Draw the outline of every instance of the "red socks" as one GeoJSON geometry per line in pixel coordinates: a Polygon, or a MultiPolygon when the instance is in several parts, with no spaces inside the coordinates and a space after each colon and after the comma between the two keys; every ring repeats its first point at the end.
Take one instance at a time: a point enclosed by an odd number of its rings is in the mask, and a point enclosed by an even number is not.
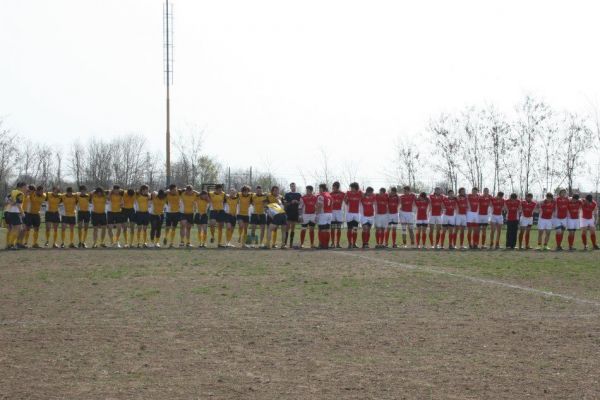
{"type": "Polygon", "coordinates": [[[562,232],[560,233],[557,232],[555,237],[557,246],[561,246],[563,238],[563,234],[562,232]]]}
{"type": "Polygon", "coordinates": [[[464,230],[461,230],[460,235],[460,243],[461,247],[464,246],[464,230]]]}
{"type": "Polygon", "coordinates": [[[597,245],[596,238],[596,234],[595,232],[591,232],[590,234],[590,238],[593,246],[596,246],[597,245]]]}
{"type": "Polygon", "coordinates": [[[568,236],[568,243],[570,248],[573,247],[574,242],[575,234],[574,232],[570,232],[568,236]]]}
{"type": "Polygon", "coordinates": [[[314,246],[314,230],[309,230],[309,234],[311,247],[314,246]]]}

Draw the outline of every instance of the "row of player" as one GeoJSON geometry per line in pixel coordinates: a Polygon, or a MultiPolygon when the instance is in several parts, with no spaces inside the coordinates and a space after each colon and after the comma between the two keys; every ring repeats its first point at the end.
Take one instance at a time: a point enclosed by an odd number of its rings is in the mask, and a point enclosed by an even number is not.
{"type": "Polygon", "coordinates": [[[391,236],[392,247],[397,247],[396,226],[402,226],[402,245],[407,246],[407,231],[411,247],[424,247],[429,232],[429,246],[442,249],[447,235],[449,249],[464,248],[465,229],[470,249],[485,247],[487,230],[490,224],[490,248],[499,248],[501,228],[506,221],[507,228],[506,247],[515,249],[518,235],[518,248],[528,248],[534,213],[538,213],[538,248],[547,249],[551,231],[555,229],[557,250],[562,250],[563,231],[568,231],[569,248],[573,249],[575,231],[582,228],[582,239],[586,248],[588,231],[592,245],[596,249],[595,223],[598,213],[597,204],[589,194],[583,201],[577,194],[569,198],[565,190],[561,190],[557,198],[548,192],[545,199],[538,202],[529,193],[522,201],[513,193],[506,200],[502,191],[492,196],[486,188],[481,195],[476,187],[468,195],[462,187],[456,196],[451,190],[444,196],[438,187],[429,196],[425,193],[413,194],[408,186],[399,195],[396,188],[381,188],[376,195],[370,186],[363,193],[357,183],[352,183],[348,191],[341,191],[339,183],[335,181],[331,193],[323,183],[316,195],[309,185],[304,195],[297,192],[295,183],[283,197],[276,186],[265,194],[259,185],[253,193],[247,185],[239,192],[233,189],[227,194],[219,184],[214,191],[195,191],[188,185],[184,190],[172,185],[166,190],[151,192],[145,184],[137,190],[123,190],[116,185],[109,191],[97,187],[91,194],[82,185],[76,193],[70,187],[62,194],[58,188],[46,193],[43,187],[34,187],[19,183],[6,200],[5,219],[9,227],[7,248],[24,248],[28,246],[30,232],[34,233],[32,247],[39,247],[38,234],[41,223],[40,212],[45,208],[46,246],[58,247],[85,247],[90,221],[93,227],[93,246],[105,246],[107,229],[110,245],[120,247],[121,231],[127,247],[132,246],[136,230],[138,247],[147,247],[147,229],[149,225],[151,246],[160,246],[162,226],[167,225],[163,244],[172,247],[177,227],[180,223],[180,246],[191,246],[191,226],[198,225],[198,247],[206,247],[209,226],[212,242],[216,241],[218,247],[234,246],[232,239],[235,226],[239,226],[238,243],[242,246],[252,245],[275,246],[272,238],[280,225],[282,232],[282,247],[294,246],[295,224],[302,225],[299,247],[303,247],[308,230],[311,248],[314,244],[314,227],[319,227],[319,247],[340,247],[342,224],[347,224],[348,247],[357,247],[358,226],[362,232],[362,247],[368,247],[371,229],[375,227],[376,247],[387,247],[391,236]],[[74,225],[78,225],[78,246],[74,242],[74,225]],[[58,225],[62,225],[60,246],[58,242],[58,225]],[[223,243],[223,228],[226,228],[226,242],[223,243]],[[65,242],[67,231],[71,242],[65,242]]]}

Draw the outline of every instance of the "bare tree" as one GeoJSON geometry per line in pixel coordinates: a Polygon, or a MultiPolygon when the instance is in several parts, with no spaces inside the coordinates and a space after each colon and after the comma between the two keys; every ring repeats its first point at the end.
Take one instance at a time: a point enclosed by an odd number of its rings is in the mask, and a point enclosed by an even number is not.
{"type": "Polygon", "coordinates": [[[83,182],[85,174],[85,164],[87,160],[87,153],[86,149],[78,139],[72,145],[69,151],[69,171],[71,175],[75,180],[76,185],[80,186],[83,182]]]}
{"type": "Polygon", "coordinates": [[[433,136],[437,155],[441,156],[441,162],[439,166],[450,186],[457,190],[458,188],[458,181],[459,165],[458,152],[461,146],[461,140],[456,128],[457,120],[446,114],[442,114],[439,118],[430,120],[429,125],[429,130],[433,136]]]}
{"type": "Polygon", "coordinates": [[[592,136],[592,131],[589,127],[587,121],[576,114],[570,113],[566,115],[564,125],[562,129],[561,146],[563,150],[558,153],[560,164],[563,166],[564,176],[570,196],[573,191],[573,183],[576,176],[576,172],[584,165],[583,158],[586,151],[588,151],[592,136]]]}
{"type": "Polygon", "coordinates": [[[494,194],[498,190],[504,182],[504,174],[510,175],[510,171],[505,170],[505,164],[502,159],[508,155],[508,149],[511,142],[511,137],[510,133],[511,129],[510,125],[502,114],[500,114],[492,105],[483,111],[483,115],[486,135],[485,134],[486,142],[485,147],[487,152],[492,154],[493,178],[492,190],[494,194]]]}
{"type": "Polygon", "coordinates": [[[398,140],[395,149],[395,159],[393,165],[393,177],[395,181],[394,184],[408,185],[411,187],[415,187],[417,179],[418,164],[421,154],[416,145],[410,140],[398,140]]]}
{"type": "Polygon", "coordinates": [[[519,104],[517,108],[518,117],[515,125],[517,130],[519,139],[517,144],[518,150],[518,156],[516,161],[519,162],[519,186],[521,195],[529,192],[533,176],[533,169],[537,161],[536,148],[538,143],[539,133],[542,128],[545,121],[549,116],[550,111],[548,105],[529,96],[526,96],[522,103],[519,104]]]}

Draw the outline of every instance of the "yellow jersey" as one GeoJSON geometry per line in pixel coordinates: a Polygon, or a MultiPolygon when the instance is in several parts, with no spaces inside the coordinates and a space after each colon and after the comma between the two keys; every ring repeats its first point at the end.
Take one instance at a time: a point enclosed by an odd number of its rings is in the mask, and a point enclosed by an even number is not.
{"type": "Polygon", "coordinates": [[[197,196],[195,200],[196,209],[198,214],[207,214],[209,202],[199,196],[197,196]]]}
{"type": "Polygon", "coordinates": [[[272,217],[278,214],[282,214],[286,212],[285,211],[281,204],[277,203],[269,203],[267,206],[267,210],[268,214],[272,217]]]}
{"type": "Polygon", "coordinates": [[[166,196],[167,212],[170,213],[176,213],[180,212],[181,206],[180,201],[181,201],[179,192],[175,194],[173,194],[169,192],[168,191],[166,196]]]}
{"type": "Polygon", "coordinates": [[[157,196],[152,196],[151,200],[152,204],[152,214],[155,215],[161,215],[164,213],[164,209],[166,201],[166,197],[161,199],[157,196]]]}
{"type": "Polygon", "coordinates": [[[47,207],[47,211],[50,212],[58,212],[59,210],[59,205],[61,201],[61,197],[60,194],[55,194],[52,192],[50,192],[46,194],[47,207]]]}
{"type": "Polygon", "coordinates": [[[276,196],[272,194],[268,194],[267,197],[268,203],[278,203],[281,198],[281,196],[279,195],[276,196]]]}
{"type": "Polygon", "coordinates": [[[219,211],[224,210],[224,207],[226,195],[224,192],[222,192],[218,194],[214,192],[209,192],[210,203],[211,205],[211,209],[215,211],[219,211]]]}
{"type": "Polygon", "coordinates": [[[130,195],[126,192],[124,192],[123,197],[123,206],[121,207],[128,209],[132,209],[134,208],[134,204],[136,200],[136,196],[135,193],[132,195],[130,195]]]}
{"type": "Polygon", "coordinates": [[[150,195],[143,195],[138,193],[135,197],[137,206],[137,211],[140,212],[148,212],[149,209],[150,195]]]}
{"type": "Polygon", "coordinates": [[[228,208],[228,214],[233,216],[237,215],[237,209],[239,202],[239,196],[232,197],[228,195],[227,194],[226,201],[228,208]]]}
{"type": "Polygon", "coordinates": [[[123,200],[123,191],[119,190],[117,193],[109,192],[110,206],[110,211],[113,212],[118,213],[116,212],[121,212],[122,208],[123,200]]]}
{"type": "Polygon", "coordinates": [[[267,196],[264,194],[259,195],[257,194],[253,194],[252,197],[252,204],[254,209],[253,213],[256,214],[264,214],[265,212],[264,207],[264,203],[263,203],[267,196]]]}
{"type": "Polygon", "coordinates": [[[77,193],[77,199],[78,207],[79,211],[85,212],[89,212],[90,210],[90,194],[85,194],[77,193]]]}
{"type": "Polygon", "coordinates": [[[61,194],[61,200],[63,204],[64,210],[64,215],[68,217],[74,217],[76,214],[77,201],[77,197],[75,194],[71,194],[71,197],[66,194],[61,194]]]}
{"type": "Polygon", "coordinates": [[[191,193],[192,194],[188,194],[184,191],[181,195],[181,200],[183,208],[183,213],[186,214],[193,214],[194,212],[194,207],[197,195],[196,191],[191,193]]]}
{"type": "Polygon", "coordinates": [[[249,210],[252,200],[252,194],[242,195],[244,194],[240,193],[238,194],[239,204],[239,210],[238,214],[242,216],[248,216],[249,214],[249,210]]]}
{"type": "Polygon", "coordinates": [[[43,203],[46,201],[46,194],[44,194],[44,193],[40,195],[34,192],[30,195],[29,208],[25,210],[27,212],[31,214],[39,214],[40,211],[43,203]]]}
{"type": "Polygon", "coordinates": [[[22,207],[22,211],[25,212],[29,212],[27,211],[30,207],[30,195],[25,195],[23,198],[22,207]]]}
{"type": "Polygon", "coordinates": [[[21,190],[15,189],[13,190],[12,190],[10,195],[10,199],[13,204],[11,204],[8,208],[8,212],[17,213],[22,213],[23,211],[23,203],[25,200],[25,196],[24,194],[21,190]]]}
{"type": "Polygon", "coordinates": [[[93,213],[98,214],[104,214],[106,211],[107,196],[104,194],[99,195],[95,193],[94,193],[89,197],[91,197],[91,201],[93,208],[93,213]]]}

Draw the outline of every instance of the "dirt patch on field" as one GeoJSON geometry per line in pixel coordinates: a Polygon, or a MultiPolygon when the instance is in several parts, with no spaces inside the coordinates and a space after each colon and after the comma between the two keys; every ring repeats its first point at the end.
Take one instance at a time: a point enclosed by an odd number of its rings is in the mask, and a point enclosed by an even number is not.
{"type": "MultiPolygon", "coordinates": [[[[335,253],[284,251],[89,251],[81,252],[44,251],[3,253],[0,275],[0,394],[5,398],[261,398],[283,399],[330,398],[599,398],[600,308],[502,287],[494,287],[454,277],[401,268],[335,253]]],[[[408,261],[413,256],[371,251],[368,256],[408,261]]],[[[576,292],[578,280],[564,285],[576,292]]],[[[579,293],[595,295],[586,289],[579,293]]]]}

